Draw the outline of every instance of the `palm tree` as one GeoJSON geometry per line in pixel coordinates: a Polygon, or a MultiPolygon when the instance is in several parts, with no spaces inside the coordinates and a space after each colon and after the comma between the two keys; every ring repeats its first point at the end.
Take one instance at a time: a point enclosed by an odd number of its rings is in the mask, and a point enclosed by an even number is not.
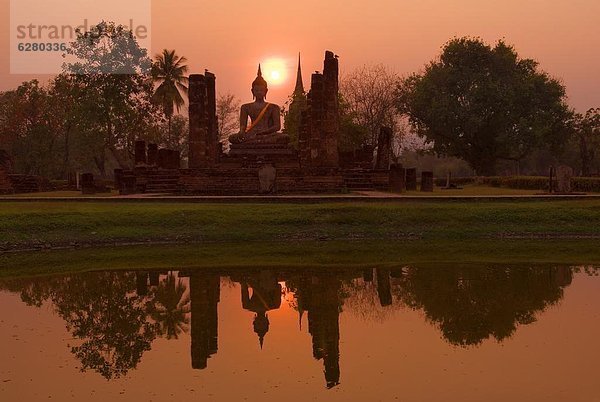
{"type": "Polygon", "coordinates": [[[189,295],[186,291],[186,286],[182,281],[177,279],[173,273],[169,273],[166,280],[162,281],[155,291],[153,300],[147,306],[149,315],[158,325],[158,333],[168,339],[177,339],[180,332],[188,332],[190,320],[188,314],[191,310],[190,299],[189,295]]]}
{"type": "Polygon", "coordinates": [[[188,72],[187,60],[185,57],[181,57],[176,54],[175,50],[170,50],[164,49],[162,54],[156,54],[152,69],[152,77],[154,82],[158,84],[154,94],[155,99],[163,108],[164,113],[168,120],[168,136],[169,144],[171,141],[171,121],[175,108],[178,113],[180,109],[185,103],[182,93],[186,96],[188,89],[187,84],[189,79],[184,75],[188,72]]]}

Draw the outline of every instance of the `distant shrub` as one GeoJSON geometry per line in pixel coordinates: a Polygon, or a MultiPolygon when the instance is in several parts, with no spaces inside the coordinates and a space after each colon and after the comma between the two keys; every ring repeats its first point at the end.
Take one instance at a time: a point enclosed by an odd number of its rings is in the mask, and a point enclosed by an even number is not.
{"type": "Polygon", "coordinates": [[[587,192],[600,192],[600,177],[577,177],[572,180],[572,188],[574,191],[587,192]]]}
{"type": "MultiPolygon", "coordinates": [[[[451,185],[461,186],[469,184],[474,184],[476,181],[476,177],[452,177],[451,180],[451,185]]],[[[438,187],[445,187],[447,183],[447,178],[443,177],[440,177],[435,179],[435,185],[438,187]]]]}

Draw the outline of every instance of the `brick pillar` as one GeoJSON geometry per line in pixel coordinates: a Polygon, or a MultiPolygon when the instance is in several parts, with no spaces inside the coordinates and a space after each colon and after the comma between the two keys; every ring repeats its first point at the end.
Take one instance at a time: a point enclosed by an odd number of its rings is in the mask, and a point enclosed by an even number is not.
{"type": "Polygon", "coordinates": [[[339,154],[338,149],[340,120],[339,113],[339,64],[337,58],[332,51],[327,51],[325,55],[323,75],[324,79],[324,92],[325,120],[323,126],[322,141],[323,165],[329,167],[339,167],[339,154]]]}
{"type": "Polygon", "coordinates": [[[151,166],[155,166],[157,164],[158,152],[158,148],[157,144],[154,144],[150,143],[149,145],[148,143],[147,154],[147,164],[151,166]]]}
{"type": "Polygon", "coordinates": [[[215,75],[207,71],[205,74],[206,89],[207,109],[207,158],[206,163],[212,167],[218,159],[219,150],[218,146],[219,142],[218,133],[218,120],[216,112],[216,79],[215,75]]]}
{"type": "Polygon", "coordinates": [[[157,162],[157,166],[162,169],[168,169],[169,167],[169,155],[170,151],[166,149],[159,149],[158,151],[157,162]]]}
{"type": "Polygon", "coordinates": [[[308,110],[302,110],[300,118],[300,122],[298,144],[300,162],[302,167],[310,166],[310,116],[308,110]]]}
{"type": "Polygon", "coordinates": [[[325,118],[324,93],[324,80],[323,75],[316,73],[312,75],[311,82],[311,89],[308,97],[310,117],[308,130],[309,134],[309,154],[310,166],[322,166],[323,157],[322,152],[322,148],[323,126],[325,118]]]}
{"type": "Polygon", "coordinates": [[[392,129],[387,127],[381,127],[380,132],[378,138],[377,155],[376,164],[375,168],[385,170],[389,169],[391,153],[391,149],[392,129]]]}
{"type": "Polygon", "coordinates": [[[206,166],[207,152],[207,145],[206,141],[208,130],[207,97],[207,91],[205,77],[199,74],[194,74],[189,77],[189,136],[189,168],[201,168],[206,166]]]}
{"type": "Polygon", "coordinates": [[[406,190],[405,183],[405,170],[401,164],[392,164],[390,167],[390,177],[389,175],[390,191],[393,192],[400,193],[406,190]]]}
{"type": "Polygon", "coordinates": [[[417,189],[417,172],[416,168],[410,168],[406,169],[406,190],[409,191],[416,191],[417,189]]]}
{"type": "Polygon", "coordinates": [[[81,186],[82,194],[89,195],[95,194],[96,192],[95,184],[94,179],[94,175],[91,173],[85,173],[81,175],[81,186]]]}
{"type": "Polygon", "coordinates": [[[147,163],[146,146],[146,142],[144,141],[135,141],[135,165],[146,165],[147,163]]]}
{"type": "Polygon", "coordinates": [[[327,51],[325,55],[323,74],[316,73],[311,76],[311,88],[307,97],[307,112],[302,114],[299,144],[301,160],[304,166],[308,165],[314,167],[339,167],[339,153],[338,149],[340,120],[339,113],[339,70],[338,61],[332,52],[327,51]]]}
{"type": "Polygon", "coordinates": [[[421,177],[421,191],[424,192],[433,192],[434,190],[434,181],[433,172],[427,171],[423,171],[421,177]]]}
{"type": "Polygon", "coordinates": [[[114,170],[114,183],[115,189],[120,189],[121,187],[121,183],[123,175],[123,169],[117,168],[115,169],[114,170]]]}

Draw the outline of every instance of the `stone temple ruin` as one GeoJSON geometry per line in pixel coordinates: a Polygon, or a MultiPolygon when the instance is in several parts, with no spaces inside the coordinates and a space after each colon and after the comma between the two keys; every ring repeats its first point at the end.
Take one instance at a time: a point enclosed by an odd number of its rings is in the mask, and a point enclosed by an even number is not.
{"type": "MultiPolygon", "coordinates": [[[[179,153],[168,150],[158,150],[156,145],[138,141],[135,150],[136,167],[128,171],[117,171],[115,175],[118,188],[125,194],[138,193],[162,193],[214,195],[309,193],[338,193],[355,190],[390,190],[390,169],[391,133],[383,129],[380,138],[376,164],[372,152],[359,158],[341,157],[338,148],[340,133],[339,90],[339,73],[338,58],[332,52],[326,51],[323,72],[312,74],[306,105],[301,110],[298,150],[283,141],[264,142],[260,141],[232,143],[228,153],[224,152],[218,137],[218,124],[216,112],[216,76],[209,72],[189,76],[189,143],[188,168],[181,170],[179,153]]],[[[259,70],[257,80],[263,79],[259,70]]],[[[298,82],[302,82],[299,68],[298,82]]]]}

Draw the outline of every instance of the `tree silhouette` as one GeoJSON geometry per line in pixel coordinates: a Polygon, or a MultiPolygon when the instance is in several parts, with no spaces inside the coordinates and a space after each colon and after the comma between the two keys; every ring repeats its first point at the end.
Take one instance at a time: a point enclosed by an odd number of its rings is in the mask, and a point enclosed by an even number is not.
{"type": "Polygon", "coordinates": [[[170,50],[164,49],[162,53],[155,56],[155,60],[152,66],[152,77],[154,82],[158,84],[154,94],[156,101],[162,106],[164,113],[168,120],[168,140],[171,144],[171,121],[175,110],[178,112],[185,103],[182,93],[185,95],[188,89],[187,85],[188,79],[185,75],[188,72],[187,59],[176,54],[175,50],[170,50]]]}
{"type": "Polygon", "coordinates": [[[406,275],[396,281],[394,290],[405,304],[414,309],[422,309],[428,320],[436,325],[449,343],[462,346],[477,345],[491,336],[500,341],[510,337],[519,325],[529,324],[536,321],[536,314],[561,300],[564,287],[569,284],[572,273],[569,267],[514,267],[490,266],[488,267],[463,267],[409,268],[406,275]]]}
{"type": "Polygon", "coordinates": [[[150,316],[158,325],[158,335],[166,337],[166,339],[177,339],[182,332],[188,333],[190,320],[188,316],[191,310],[190,298],[185,285],[182,281],[176,278],[175,274],[169,273],[166,279],[162,281],[154,292],[152,300],[148,302],[148,311],[150,316]]]}

